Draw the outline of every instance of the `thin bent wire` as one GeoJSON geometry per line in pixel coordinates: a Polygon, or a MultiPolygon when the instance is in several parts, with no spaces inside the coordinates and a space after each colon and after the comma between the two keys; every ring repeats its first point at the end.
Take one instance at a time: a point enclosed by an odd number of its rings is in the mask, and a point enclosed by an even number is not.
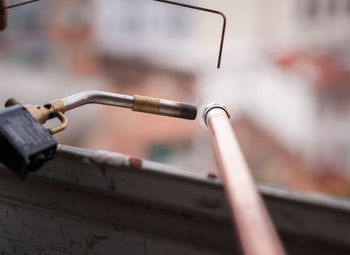
{"type": "Polygon", "coordinates": [[[14,8],[16,7],[25,5],[30,4],[41,0],[29,0],[31,1],[27,1],[11,5],[4,7],[2,10],[14,8]]]}
{"type": "Polygon", "coordinates": [[[226,24],[226,19],[227,21],[225,14],[217,10],[205,8],[197,6],[180,3],[166,0],[153,0],[156,1],[161,2],[169,4],[187,8],[208,12],[220,15],[223,19],[223,24],[222,28],[220,45],[219,52],[218,60],[217,64],[217,68],[220,68],[224,41],[225,36],[226,24]]]}

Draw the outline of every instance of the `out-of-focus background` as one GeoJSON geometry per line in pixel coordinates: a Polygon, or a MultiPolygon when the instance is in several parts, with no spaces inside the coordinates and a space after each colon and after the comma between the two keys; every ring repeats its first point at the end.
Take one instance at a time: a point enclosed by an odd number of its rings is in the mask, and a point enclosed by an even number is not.
{"type": "MultiPolygon", "coordinates": [[[[185,2],[223,11],[228,20],[221,70],[216,68],[222,22],[220,16],[168,5],[150,0],[43,0],[37,3],[11,10],[9,26],[0,36],[0,102],[4,103],[7,98],[14,96],[24,104],[30,103],[39,104],[85,90],[94,89],[133,95],[137,94],[194,103],[202,106],[214,100],[226,103],[232,114],[232,121],[247,160],[257,180],[294,189],[318,191],[341,196],[350,196],[350,0],[241,0],[193,1],[185,2]]],[[[217,172],[208,134],[200,120],[190,121],[136,113],[129,110],[105,106],[89,105],[68,113],[70,125],[66,131],[56,137],[59,143],[93,149],[104,149],[207,172],[217,172]]]]}

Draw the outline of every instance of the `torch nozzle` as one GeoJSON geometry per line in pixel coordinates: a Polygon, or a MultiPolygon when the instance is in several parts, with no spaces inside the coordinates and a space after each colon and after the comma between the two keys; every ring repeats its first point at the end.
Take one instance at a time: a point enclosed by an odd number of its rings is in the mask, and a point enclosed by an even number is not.
{"type": "Polygon", "coordinates": [[[150,113],[161,115],[186,119],[193,120],[196,118],[197,112],[197,108],[195,105],[184,103],[156,98],[142,96],[134,95],[134,102],[132,110],[141,112],[150,113]]]}

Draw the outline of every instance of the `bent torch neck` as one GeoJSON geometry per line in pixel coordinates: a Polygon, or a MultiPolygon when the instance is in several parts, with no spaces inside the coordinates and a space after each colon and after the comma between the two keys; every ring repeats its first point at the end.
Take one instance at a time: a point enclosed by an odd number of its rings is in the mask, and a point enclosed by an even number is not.
{"type": "Polygon", "coordinates": [[[137,95],[133,96],[118,94],[101,91],[85,91],[80,93],[61,99],[65,107],[65,111],[67,111],[86,104],[99,104],[108,105],[132,109],[134,111],[156,114],[179,118],[194,120],[197,114],[197,108],[195,105],[173,101],[150,97],[142,96],[137,95]]]}

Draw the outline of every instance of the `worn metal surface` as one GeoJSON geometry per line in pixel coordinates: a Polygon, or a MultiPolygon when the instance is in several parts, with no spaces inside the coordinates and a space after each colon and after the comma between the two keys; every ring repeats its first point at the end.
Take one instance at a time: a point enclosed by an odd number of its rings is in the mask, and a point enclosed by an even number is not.
{"type": "MultiPolygon", "coordinates": [[[[230,216],[221,182],[216,176],[210,173],[201,173],[109,152],[81,150],[76,148],[60,146],[56,159],[39,172],[23,181],[7,170],[0,167],[0,254],[166,254],[238,254],[239,250],[233,237],[230,216]]],[[[350,206],[348,202],[318,195],[297,193],[261,185],[261,190],[272,218],[280,233],[289,254],[348,254],[350,250],[350,206]]]]}
{"type": "Polygon", "coordinates": [[[230,122],[227,108],[223,105],[214,103],[207,106],[204,113],[204,120],[207,124],[217,163],[220,176],[223,182],[233,219],[243,252],[247,255],[284,255],[285,251],[281,244],[280,240],[269,216],[261,196],[256,187],[255,182],[248,166],[245,160],[230,122]]]}

